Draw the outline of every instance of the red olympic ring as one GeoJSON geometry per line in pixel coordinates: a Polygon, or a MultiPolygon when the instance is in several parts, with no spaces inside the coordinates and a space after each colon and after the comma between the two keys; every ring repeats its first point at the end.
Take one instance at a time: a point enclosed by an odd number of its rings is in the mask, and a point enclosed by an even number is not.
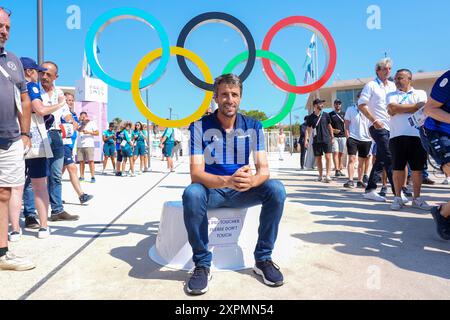
{"type": "Polygon", "coordinates": [[[335,69],[337,57],[337,52],[335,43],[329,31],[319,22],[311,18],[304,16],[292,16],[281,20],[274,25],[269,31],[263,41],[262,50],[270,51],[270,45],[275,35],[282,29],[291,25],[295,25],[304,27],[314,32],[318,32],[324,46],[327,51],[327,55],[326,56],[328,64],[324,73],[320,79],[310,85],[300,86],[296,86],[290,85],[279,78],[273,70],[271,63],[268,59],[262,59],[262,61],[265,73],[275,86],[287,92],[302,94],[310,93],[319,89],[329,80],[335,69]]]}

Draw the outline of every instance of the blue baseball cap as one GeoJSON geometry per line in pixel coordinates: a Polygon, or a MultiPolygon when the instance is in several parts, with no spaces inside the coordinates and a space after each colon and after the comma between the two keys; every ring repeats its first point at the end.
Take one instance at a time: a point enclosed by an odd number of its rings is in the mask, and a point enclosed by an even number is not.
{"type": "Polygon", "coordinates": [[[20,59],[24,69],[32,69],[43,72],[48,70],[45,68],[43,68],[38,65],[35,60],[32,59],[27,57],[21,57],[20,59]]]}

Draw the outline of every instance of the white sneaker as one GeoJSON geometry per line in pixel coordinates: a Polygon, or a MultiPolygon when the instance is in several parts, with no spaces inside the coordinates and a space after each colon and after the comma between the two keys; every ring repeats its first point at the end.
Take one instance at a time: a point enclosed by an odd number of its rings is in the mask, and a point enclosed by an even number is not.
{"type": "Polygon", "coordinates": [[[444,185],[449,185],[450,183],[450,177],[449,177],[445,178],[445,180],[441,183],[444,185]]]}
{"type": "Polygon", "coordinates": [[[316,181],[318,182],[322,182],[322,178],[323,180],[322,176],[319,176],[316,181]]]}
{"type": "Polygon", "coordinates": [[[373,190],[371,191],[366,193],[362,196],[366,199],[375,201],[380,202],[386,202],[386,198],[379,195],[376,191],[377,190],[373,190]]]}
{"type": "Polygon", "coordinates": [[[144,168],[144,173],[150,172],[153,170],[150,168],[146,168],[145,170],[144,168]]]}
{"type": "Polygon", "coordinates": [[[8,233],[8,241],[12,242],[16,242],[20,241],[22,234],[22,229],[19,229],[19,231],[12,231],[8,233]]]}
{"type": "Polygon", "coordinates": [[[51,233],[50,228],[48,227],[46,228],[40,228],[38,232],[38,238],[40,239],[44,239],[49,237],[51,233]]]}
{"type": "Polygon", "coordinates": [[[14,255],[12,252],[8,251],[4,256],[0,257],[0,270],[26,271],[32,269],[36,267],[35,264],[28,259],[14,255]]]}
{"type": "Polygon", "coordinates": [[[410,201],[405,195],[402,190],[401,195],[401,199],[404,205],[405,204],[406,204],[410,202],[410,201]]]}
{"type": "Polygon", "coordinates": [[[432,206],[427,203],[423,198],[419,197],[415,199],[413,199],[412,203],[412,207],[415,208],[423,210],[428,211],[432,209],[432,206]]]}
{"type": "Polygon", "coordinates": [[[135,173],[133,171],[130,175],[130,177],[136,177],[135,173]]]}
{"type": "Polygon", "coordinates": [[[324,180],[325,183],[330,183],[332,181],[331,177],[327,176],[326,176],[324,180]]]}
{"type": "Polygon", "coordinates": [[[402,209],[404,205],[403,199],[399,197],[395,197],[393,203],[391,205],[391,210],[398,211],[402,209]]]}

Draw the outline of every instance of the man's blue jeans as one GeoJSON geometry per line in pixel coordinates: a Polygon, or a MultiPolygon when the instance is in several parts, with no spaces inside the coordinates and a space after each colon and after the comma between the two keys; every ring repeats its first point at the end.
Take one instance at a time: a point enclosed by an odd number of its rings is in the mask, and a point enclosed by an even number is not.
{"type": "MultiPolygon", "coordinates": [[[[53,154],[53,158],[48,158],[49,172],[50,174],[48,178],[48,190],[51,208],[51,214],[53,215],[61,213],[65,210],[62,203],[62,185],[61,181],[62,177],[62,172],[64,157],[64,147],[60,131],[49,131],[48,134],[49,140],[53,154]]],[[[27,179],[24,192],[24,216],[35,215],[34,196],[31,186],[27,179]]]]}
{"type": "Polygon", "coordinates": [[[392,190],[395,195],[395,192],[392,174],[392,156],[389,147],[390,132],[385,129],[377,130],[373,125],[369,129],[371,136],[375,142],[377,147],[376,154],[376,160],[373,166],[371,171],[366,189],[366,193],[377,189],[377,182],[380,181],[383,170],[384,169],[386,170],[388,179],[391,185],[392,190]]]}
{"type": "Polygon", "coordinates": [[[259,235],[254,255],[256,261],[262,261],[270,259],[277,236],[279,223],[283,212],[286,193],[284,186],[279,180],[268,180],[259,187],[253,188],[246,192],[241,192],[231,189],[209,189],[201,184],[193,183],[185,189],[183,196],[184,220],[188,235],[188,239],[193,251],[193,259],[195,266],[211,267],[212,254],[208,249],[208,227],[207,210],[215,208],[246,208],[257,205],[262,204],[258,233],[259,235]]]}

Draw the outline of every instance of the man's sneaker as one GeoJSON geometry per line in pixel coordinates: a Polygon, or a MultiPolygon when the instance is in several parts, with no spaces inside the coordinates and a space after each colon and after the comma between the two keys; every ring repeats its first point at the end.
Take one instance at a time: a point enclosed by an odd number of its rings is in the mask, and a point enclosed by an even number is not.
{"type": "Polygon", "coordinates": [[[423,210],[428,211],[432,209],[432,206],[427,203],[423,198],[419,197],[415,199],[413,199],[412,203],[412,207],[423,210]]]}
{"type": "Polygon", "coordinates": [[[339,175],[339,176],[343,177],[346,175],[340,170],[338,171],[339,175]]]}
{"type": "Polygon", "coordinates": [[[90,181],[91,183],[95,183],[96,181],[95,177],[92,177],[90,181]]]}
{"type": "Polygon", "coordinates": [[[436,183],[428,177],[425,178],[423,178],[422,183],[423,184],[429,185],[433,185],[436,183]]]}
{"type": "Polygon", "coordinates": [[[406,187],[402,187],[402,192],[403,192],[405,196],[409,197],[413,197],[413,193],[406,187]]]}
{"type": "Polygon", "coordinates": [[[20,241],[22,235],[22,231],[20,228],[19,231],[12,231],[8,233],[8,241],[12,242],[16,242],[20,241]]]}
{"type": "Polygon", "coordinates": [[[372,190],[372,191],[366,193],[362,196],[366,199],[375,201],[380,202],[386,202],[386,198],[377,193],[376,190],[372,190]]]}
{"type": "Polygon", "coordinates": [[[444,185],[449,185],[450,183],[450,177],[446,177],[442,183],[444,185]]]}
{"type": "Polygon", "coordinates": [[[346,188],[354,188],[354,182],[350,180],[348,181],[344,184],[345,189],[346,188]]]}
{"type": "Polygon", "coordinates": [[[368,183],[369,178],[366,174],[365,176],[364,174],[362,182],[366,184],[368,183]]]}
{"type": "Polygon", "coordinates": [[[324,180],[325,183],[330,183],[332,181],[331,177],[327,176],[326,176],[324,180]]]}
{"type": "Polygon", "coordinates": [[[71,215],[65,211],[62,212],[54,215],[52,214],[49,220],[54,222],[57,221],[75,221],[79,219],[79,216],[77,215],[71,215]]]}
{"type": "Polygon", "coordinates": [[[386,197],[387,193],[387,186],[382,186],[382,187],[379,194],[381,197],[386,197]]]}
{"type": "Polygon", "coordinates": [[[263,277],[263,280],[266,285],[276,287],[283,285],[284,282],[282,273],[280,272],[280,268],[274,262],[270,260],[264,261],[257,261],[253,270],[255,273],[263,277]]]}
{"type": "Polygon", "coordinates": [[[322,176],[319,176],[316,181],[318,182],[322,182],[323,179],[322,176]]]}
{"type": "Polygon", "coordinates": [[[337,169],[335,172],[335,177],[340,177],[340,173],[337,169]]]}
{"type": "Polygon", "coordinates": [[[363,181],[358,181],[357,184],[357,188],[361,188],[365,189],[367,186],[363,181]]]}
{"type": "Polygon", "coordinates": [[[40,224],[39,223],[34,216],[27,216],[25,219],[25,228],[32,229],[36,229],[40,228],[40,224]]]}
{"type": "Polygon", "coordinates": [[[431,213],[436,224],[437,232],[440,237],[445,240],[450,240],[450,219],[443,217],[440,212],[441,208],[442,207],[434,207],[431,209],[431,213]]]}
{"type": "Polygon", "coordinates": [[[399,197],[395,197],[393,203],[391,205],[391,210],[398,211],[402,209],[404,204],[401,198],[399,197]]]}
{"type": "Polygon", "coordinates": [[[48,227],[46,228],[40,228],[38,232],[38,238],[40,239],[44,239],[49,237],[51,232],[50,233],[50,228],[48,227]]]}
{"type": "Polygon", "coordinates": [[[194,295],[200,295],[206,293],[208,290],[208,283],[212,278],[212,276],[210,272],[210,269],[206,267],[195,267],[189,280],[186,288],[188,293],[194,295]]]}
{"type": "Polygon", "coordinates": [[[35,268],[35,264],[28,259],[27,259],[23,257],[16,256],[16,255],[9,251],[4,256],[0,257],[0,270],[4,270],[23,271],[29,270],[35,268]]]}
{"type": "Polygon", "coordinates": [[[93,195],[88,195],[90,194],[83,193],[79,198],[80,203],[83,204],[87,202],[93,198],[93,195]]]}
{"type": "Polygon", "coordinates": [[[410,201],[403,192],[402,190],[401,195],[401,197],[403,204],[406,204],[410,202],[410,201]]]}
{"type": "Polygon", "coordinates": [[[79,177],[79,181],[82,182],[86,181],[85,180],[85,178],[83,177],[79,177]]]}

